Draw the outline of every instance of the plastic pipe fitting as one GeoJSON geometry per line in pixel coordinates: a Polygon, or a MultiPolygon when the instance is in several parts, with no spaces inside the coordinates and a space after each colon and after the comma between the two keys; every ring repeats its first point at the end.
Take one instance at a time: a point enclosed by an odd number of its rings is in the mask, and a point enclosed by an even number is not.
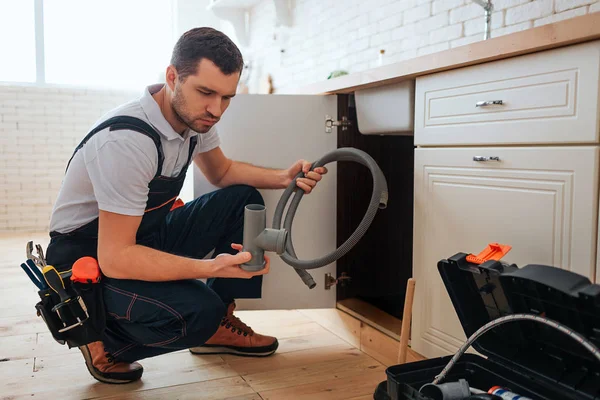
{"type": "Polygon", "coordinates": [[[247,271],[259,271],[265,267],[264,252],[269,251],[275,252],[279,255],[285,251],[287,236],[287,231],[284,229],[278,229],[266,228],[266,211],[265,206],[258,204],[250,204],[245,207],[244,214],[243,245],[242,251],[246,252],[250,252],[252,257],[250,261],[242,265],[241,268],[247,271]]]}
{"type": "Polygon", "coordinates": [[[469,383],[464,379],[460,379],[456,382],[450,382],[442,384],[434,384],[430,383],[423,386],[419,392],[423,395],[435,400],[462,400],[471,396],[471,393],[469,383]]]}

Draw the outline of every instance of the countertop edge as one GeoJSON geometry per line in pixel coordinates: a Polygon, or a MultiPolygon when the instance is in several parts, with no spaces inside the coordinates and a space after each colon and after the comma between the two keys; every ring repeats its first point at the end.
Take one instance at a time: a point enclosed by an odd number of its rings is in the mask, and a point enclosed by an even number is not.
{"type": "Polygon", "coordinates": [[[336,94],[351,93],[356,90],[370,88],[399,82],[408,79],[413,79],[419,76],[492,61],[585,42],[600,38],[600,11],[590,14],[561,21],[498,37],[403,61],[347,75],[297,88],[286,92],[286,94],[336,94]]]}

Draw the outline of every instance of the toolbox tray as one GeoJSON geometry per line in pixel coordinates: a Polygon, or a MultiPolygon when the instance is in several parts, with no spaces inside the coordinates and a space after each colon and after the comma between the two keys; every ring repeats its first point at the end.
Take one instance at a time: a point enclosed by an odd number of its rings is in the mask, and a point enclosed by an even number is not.
{"type": "MultiPolygon", "coordinates": [[[[583,336],[597,347],[600,347],[600,285],[591,283],[586,277],[553,266],[530,264],[520,268],[515,265],[493,260],[478,264],[467,261],[468,253],[458,253],[452,257],[439,261],[438,268],[467,338],[488,322],[500,317],[512,314],[533,314],[551,319],[568,327],[583,336]]],[[[462,355],[441,383],[456,381],[461,378],[467,379],[471,387],[486,391],[495,386],[501,386],[521,395],[536,400],[600,400],[600,361],[578,342],[552,327],[533,321],[515,321],[496,326],[479,337],[472,346],[480,355],[467,353],[462,355]]],[[[453,355],[392,366],[386,369],[387,380],[380,383],[374,394],[375,400],[430,400],[417,391],[426,383],[431,383],[448,363],[453,355]]]]}

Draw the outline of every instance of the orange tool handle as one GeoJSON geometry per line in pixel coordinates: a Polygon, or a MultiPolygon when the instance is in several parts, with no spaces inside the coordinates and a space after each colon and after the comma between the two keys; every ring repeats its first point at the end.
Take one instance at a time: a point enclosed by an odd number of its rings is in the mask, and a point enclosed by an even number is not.
{"type": "Polygon", "coordinates": [[[98,263],[96,259],[92,257],[87,256],[78,259],[73,265],[72,269],[71,282],[90,283],[99,283],[101,275],[98,263]]]}

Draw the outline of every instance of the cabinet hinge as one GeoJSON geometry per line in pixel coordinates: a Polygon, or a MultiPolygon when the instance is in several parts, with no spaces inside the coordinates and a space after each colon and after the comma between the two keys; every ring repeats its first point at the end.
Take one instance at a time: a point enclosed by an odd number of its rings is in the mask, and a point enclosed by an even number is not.
{"type": "Polygon", "coordinates": [[[334,121],[332,117],[328,115],[326,115],[325,132],[327,133],[331,133],[332,131],[333,126],[340,126],[343,131],[347,130],[347,127],[351,125],[351,123],[346,116],[342,117],[342,121],[334,121]]]}
{"type": "Polygon", "coordinates": [[[330,290],[332,286],[333,286],[339,283],[342,287],[346,286],[347,282],[351,281],[351,277],[347,275],[347,273],[346,272],[342,272],[340,276],[337,279],[333,277],[330,273],[326,273],[325,276],[325,285],[324,285],[326,290],[330,290]]]}

